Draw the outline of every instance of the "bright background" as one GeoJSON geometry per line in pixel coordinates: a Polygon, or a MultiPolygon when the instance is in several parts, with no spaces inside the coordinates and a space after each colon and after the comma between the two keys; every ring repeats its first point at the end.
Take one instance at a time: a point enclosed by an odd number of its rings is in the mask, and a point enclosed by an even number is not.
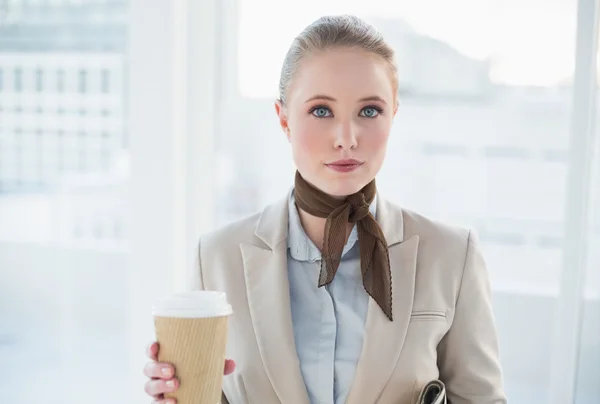
{"type": "Polygon", "coordinates": [[[398,204],[448,222],[475,228],[482,240],[491,278],[508,396],[512,404],[598,404],[597,387],[600,383],[600,150],[598,140],[598,0],[303,0],[0,0],[0,395],[11,404],[145,403],[142,371],[145,345],[152,339],[151,299],[186,287],[186,277],[194,265],[194,248],[200,234],[250,213],[283,196],[292,184],[293,170],[288,143],[277,126],[273,105],[281,63],[292,38],[307,24],[324,14],[354,13],[377,25],[399,54],[401,103],[393,130],[386,163],[377,181],[381,192],[398,204]]]}

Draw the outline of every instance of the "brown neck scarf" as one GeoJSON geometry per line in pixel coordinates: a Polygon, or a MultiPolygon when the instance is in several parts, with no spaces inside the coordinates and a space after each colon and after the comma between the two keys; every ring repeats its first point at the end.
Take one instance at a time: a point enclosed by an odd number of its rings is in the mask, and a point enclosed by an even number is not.
{"type": "Polygon", "coordinates": [[[352,223],[357,225],[361,270],[365,290],[381,308],[388,318],[392,321],[392,299],[391,274],[387,244],[381,229],[373,216],[369,211],[369,205],[374,200],[376,193],[375,179],[356,193],[348,196],[344,199],[336,199],[316,188],[304,180],[300,174],[296,171],[294,193],[297,206],[309,214],[318,217],[326,219],[319,283],[319,287],[329,284],[333,279],[339,266],[346,241],[347,224],[352,223]]]}

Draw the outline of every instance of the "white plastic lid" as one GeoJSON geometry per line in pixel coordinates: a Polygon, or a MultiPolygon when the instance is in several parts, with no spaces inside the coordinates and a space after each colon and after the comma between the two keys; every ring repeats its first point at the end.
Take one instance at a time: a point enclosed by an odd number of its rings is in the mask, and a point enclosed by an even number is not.
{"type": "Polygon", "coordinates": [[[168,317],[194,318],[215,317],[225,316],[232,314],[232,307],[228,302],[225,292],[209,291],[194,291],[190,292],[180,293],[166,296],[156,301],[152,309],[153,316],[168,317]]]}

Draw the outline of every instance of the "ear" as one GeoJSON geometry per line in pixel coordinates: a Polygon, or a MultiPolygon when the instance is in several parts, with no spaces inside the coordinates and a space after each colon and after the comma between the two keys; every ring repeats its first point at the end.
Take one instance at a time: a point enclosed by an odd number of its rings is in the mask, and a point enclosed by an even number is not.
{"type": "Polygon", "coordinates": [[[279,121],[281,127],[289,141],[290,139],[290,132],[288,124],[288,118],[285,109],[285,107],[281,101],[281,100],[277,99],[275,102],[275,108],[279,121]]]}

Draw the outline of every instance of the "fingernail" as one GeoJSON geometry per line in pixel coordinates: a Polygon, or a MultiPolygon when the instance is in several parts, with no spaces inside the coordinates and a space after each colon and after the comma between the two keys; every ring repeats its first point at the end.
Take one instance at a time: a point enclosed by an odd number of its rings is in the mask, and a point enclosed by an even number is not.
{"type": "Polygon", "coordinates": [[[169,377],[171,376],[171,369],[167,367],[164,368],[163,367],[161,371],[164,376],[169,377]]]}
{"type": "Polygon", "coordinates": [[[170,380],[166,382],[166,386],[171,389],[175,387],[175,384],[173,380],[170,380]]]}

